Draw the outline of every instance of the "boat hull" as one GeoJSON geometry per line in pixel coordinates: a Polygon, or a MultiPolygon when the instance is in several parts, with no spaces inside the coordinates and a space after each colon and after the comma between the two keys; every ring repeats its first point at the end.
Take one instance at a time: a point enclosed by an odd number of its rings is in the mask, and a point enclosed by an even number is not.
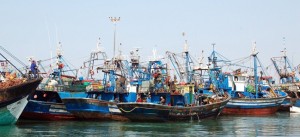
{"type": "Polygon", "coordinates": [[[235,98],[230,100],[222,112],[222,114],[227,115],[266,115],[275,114],[284,100],[286,98],[284,97],[280,97],[276,98],[263,98],[255,99],[239,98],[235,98]]]}
{"type": "Polygon", "coordinates": [[[152,122],[167,121],[175,121],[194,120],[198,120],[211,117],[217,117],[221,112],[229,100],[229,96],[228,99],[224,100],[224,101],[207,105],[197,106],[190,106],[186,107],[182,106],[171,106],[158,104],[150,103],[146,103],[142,102],[142,103],[137,102],[127,103],[118,103],[117,105],[118,107],[124,115],[132,121],[141,121],[145,122],[148,121],[152,122]]]}
{"type": "Polygon", "coordinates": [[[2,89],[0,91],[0,125],[12,124],[16,123],[25,107],[28,102],[27,99],[28,95],[32,93],[37,87],[41,81],[41,79],[34,79],[36,80],[31,80],[18,85],[12,86],[8,88],[2,89]]]}
{"type": "Polygon", "coordinates": [[[16,123],[18,119],[26,105],[28,101],[27,100],[27,96],[23,98],[22,99],[15,102],[4,107],[0,108],[0,125],[12,124],[16,123]]]}
{"type": "Polygon", "coordinates": [[[72,120],[76,120],[75,116],[67,111],[65,105],[62,101],[58,93],[59,92],[48,90],[35,90],[35,92],[29,96],[29,101],[24,110],[21,116],[22,119],[38,120],[49,121],[53,121],[72,120]]]}
{"type": "Polygon", "coordinates": [[[291,100],[293,103],[293,104],[290,108],[290,112],[293,113],[300,113],[300,98],[291,98],[291,100]]]}
{"type": "Polygon", "coordinates": [[[289,112],[290,112],[290,108],[293,106],[293,102],[291,98],[285,98],[283,102],[279,108],[278,111],[289,112]]]}
{"type": "Polygon", "coordinates": [[[121,111],[117,108],[117,106],[115,102],[111,102],[103,100],[94,99],[90,98],[64,98],[66,99],[62,99],[66,106],[67,110],[68,111],[75,115],[76,117],[80,119],[91,120],[98,120],[102,121],[111,120],[123,121],[127,121],[128,119],[122,115],[121,111]]]}
{"type": "Polygon", "coordinates": [[[76,117],[72,114],[66,111],[65,105],[62,103],[52,103],[40,101],[30,100],[24,110],[21,116],[22,119],[38,120],[49,121],[53,121],[72,120],[76,120],[76,117]]]}

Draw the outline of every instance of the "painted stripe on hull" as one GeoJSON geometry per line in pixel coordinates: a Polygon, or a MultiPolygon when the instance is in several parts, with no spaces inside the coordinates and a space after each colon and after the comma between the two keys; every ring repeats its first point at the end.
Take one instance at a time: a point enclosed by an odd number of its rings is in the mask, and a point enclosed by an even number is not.
{"type": "Polygon", "coordinates": [[[222,112],[222,114],[227,115],[268,115],[275,114],[279,108],[279,106],[274,106],[276,107],[260,108],[253,108],[249,109],[241,108],[229,108],[225,107],[222,112]]]}
{"type": "Polygon", "coordinates": [[[49,121],[56,120],[71,120],[75,119],[75,116],[72,114],[66,111],[65,105],[63,103],[47,102],[42,101],[30,100],[26,106],[21,116],[22,119],[41,120],[49,121]]]}
{"type": "Polygon", "coordinates": [[[25,97],[20,100],[5,107],[0,108],[0,125],[10,124],[14,124],[17,121],[26,105],[28,101],[27,102],[27,97],[29,96],[27,96],[25,97]]]}
{"type": "Polygon", "coordinates": [[[280,106],[280,104],[271,103],[259,104],[247,104],[241,103],[243,104],[239,103],[231,103],[229,102],[226,106],[226,108],[238,108],[251,109],[255,109],[264,108],[273,107],[280,106]]]}
{"type": "Polygon", "coordinates": [[[23,112],[21,116],[22,119],[38,120],[51,121],[55,121],[72,120],[76,120],[76,118],[73,114],[69,113],[61,114],[63,113],[46,113],[30,112],[23,112]]]}

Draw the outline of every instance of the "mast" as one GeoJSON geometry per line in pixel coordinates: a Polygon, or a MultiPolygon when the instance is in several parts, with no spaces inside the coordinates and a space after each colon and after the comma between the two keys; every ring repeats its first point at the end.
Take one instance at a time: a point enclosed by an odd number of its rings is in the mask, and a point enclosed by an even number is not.
{"type": "Polygon", "coordinates": [[[213,66],[211,67],[215,68],[216,66],[216,58],[217,60],[215,53],[215,49],[214,48],[216,44],[214,43],[212,43],[213,48],[212,57],[212,62],[213,66]]]}
{"type": "Polygon", "coordinates": [[[190,78],[188,77],[190,77],[189,68],[189,56],[188,49],[187,40],[185,40],[185,44],[184,48],[185,58],[186,58],[185,63],[186,77],[186,82],[189,83],[191,82],[190,78]]]}
{"type": "Polygon", "coordinates": [[[63,83],[61,78],[63,66],[62,65],[62,46],[61,42],[59,42],[57,48],[57,63],[58,77],[58,81],[61,86],[63,83]]]}
{"type": "Polygon", "coordinates": [[[255,88],[256,98],[258,98],[258,82],[257,67],[257,56],[258,52],[256,50],[256,42],[254,42],[253,53],[252,54],[254,62],[254,76],[255,88]]]}

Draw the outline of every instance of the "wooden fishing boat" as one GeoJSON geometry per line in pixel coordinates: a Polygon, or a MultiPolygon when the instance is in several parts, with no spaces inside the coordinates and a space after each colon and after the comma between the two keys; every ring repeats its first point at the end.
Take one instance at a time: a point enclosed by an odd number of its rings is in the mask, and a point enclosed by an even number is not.
{"type": "Polygon", "coordinates": [[[208,118],[210,117],[215,118],[220,114],[227,103],[230,99],[230,96],[224,96],[207,104],[191,104],[189,105],[184,103],[184,96],[176,94],[164,93],[156,93],[150,95],[155,98],[163,96],[166,96],[167,101],[165,105],[158,102],[138,102],[118,103],[117,105],[121,112],[132,121],[144,121],[142,122],[148,121],[153,122],[165,121],[198,120],[208,118]]]}
{"type": "Polygon", "coordinates": [[[4,48],[5,47],[0,46],[0,50],[1,50],[0,54],[4,59],[5,60],[0,60],[1,66],[0,75],[0,125],[8,124],[12,124],[16,122],[19,118],[28,101],[27,99],[30,94],[36,89],[42,80],[41,78],[36,78],[32,79],[27,74],[27,79],[25,74],[21,71],[2,54],[2,51],[11,57],[19,63],[23,65],[24,69],[28,67],[23,63],[11,53],[4,48]],[[17,70],[18,72],[22,77],[22,78],[17,77],[17,73],[16,72],[12,73],[10,73],[14,71],[17,70]],[[9,69],[11,68],[7,66],[11,66],[15,69],[9,69]]]}
{"type": "MultiPolygon", "coordinates": [[[[253,54],[249,57],[253,57],[254,61],[254,76],[248,75],[244,75],[239,68],[233,75],[229,74],[228,76],[228,85],[233,88],[228,91],[232,98],[228,103],[222,112],[222,114],[229,115],[266,115],[275,114],[287,96],[287,94],[281,90],[276,89],[270,85],[270,80],[262,77],[263,76],[258,77],[257,72],[257,62],[259,62],[261,67],[261,62],[257,59],[257,52],[254,50],[253,54]]],[[[260,75],[262,75],[264,70],[262,70],[260,75]]]]}
{"type": "MultiPolygon", "coordinates": [[[[230,99],[230,96],[221,92],[217,79],[223,74],[219,72],[219,69],[197,68],[193,68],[193,71],[190,66],[192,62],[188,52],[186,51],[177,55],[181,56],[184,55],[185,67],[181,66],[176,54],[169,52],[167,52],[168,57],[171,61],[178,75],[180,82],[177,82],[177,76],[174,76],[173,80],[171,80],[167,73],[167,67],[159,60],[150,61],[149,72],[153,72],[150,76],[150,85],[147,92],[142,93],[137,89],[138,99],[136,102],[121,102],[117,104],[118,108],[120,109],[124,116],[128,117],[132,121],[151,121],[149,122],[168,121],[193,120],[198,120],[212,117],[216,118],[221,112],[230,99]],[[207,78],[202,76],[207,73],[207,78]]],[[[143,83],[139,86],[143,87],[143,83]]]]}
{"type": "Polygon", "coordinates": [[[7,124],[12,124],[16,122],[19,118],[28,101],[27,102],[27,97],[37,88],[42,79],[31,79],[33,80],[29,80],[17,84],[13,84],[6,87],[1,87],[0,90],[0,125],[7,124]]]}

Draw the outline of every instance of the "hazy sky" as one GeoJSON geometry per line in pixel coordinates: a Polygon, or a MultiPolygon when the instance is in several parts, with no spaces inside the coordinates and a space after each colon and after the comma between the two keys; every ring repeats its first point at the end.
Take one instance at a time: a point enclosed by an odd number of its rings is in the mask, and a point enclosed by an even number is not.
{"type": "Polygon", "coordinates": [[[122,43],[121,49],[124,54],[128,54],[135,47],[139,47],[144,59],[151,55],[154,47],[158,50],[158,54],[164,55],[167,50],[174,52],[179,52],[183,50],[184,40],[187,39],[190,47],[191,54],[198,57],[203,49],[206,56],[212,51],[211,43],[216,43],[216,50],[225,56],[230,59],[234,59],[247,56],[251,53],[252,42],[256,40],[260,60],[266,63],[266,65],[270,64],[270,57],[283,55],[279,52],[285,47],[287,48],[287,53],[294,65],[298,65],[300,62],[299,48],[300,44],[300,0],[294,0],[187,0],[79,0],[0,0],[0,44],[24,62],[26,61],[26,57],[33,56],[37,59],[45,59],[50,58],[50,53],[55,51],[58,41],[62,41],[64,57],[74,65],[80,66],[85,59],[89,56],[90,52],[96,48],[97,39],[101,37],[101,43],[110,58],[113,53],[113,23],[109,20],[109,16],[122,18],[117,24],[117,43],[122,43]],[[186,35],[185,39],[182,35],[183,31],[186,35]]]}

